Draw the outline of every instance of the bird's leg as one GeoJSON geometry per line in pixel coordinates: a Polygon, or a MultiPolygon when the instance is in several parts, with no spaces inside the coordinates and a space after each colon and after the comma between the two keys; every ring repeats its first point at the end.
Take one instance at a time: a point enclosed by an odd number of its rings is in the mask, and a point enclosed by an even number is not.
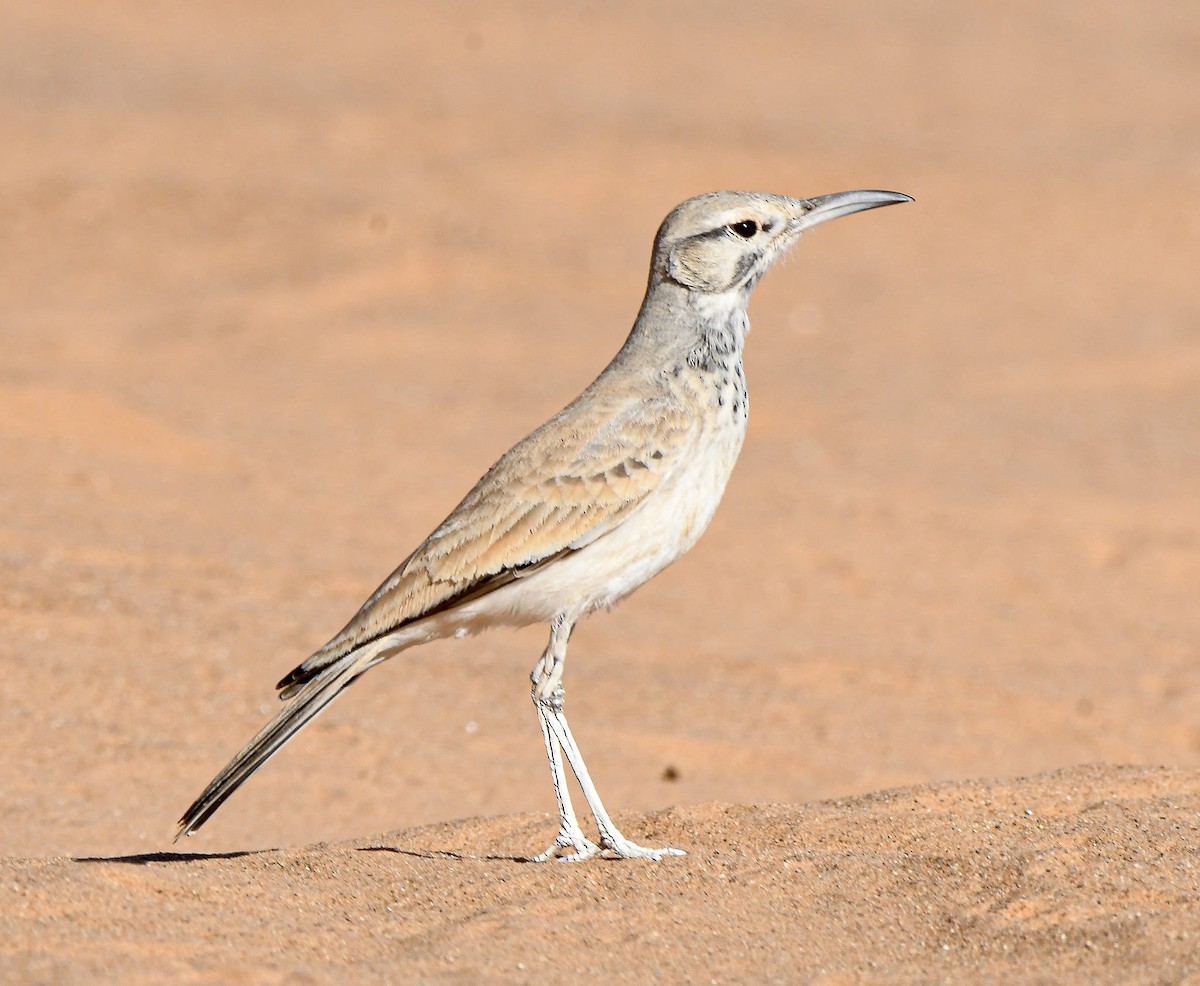
{"type": "Polygon", "coordinates": [[[543,703],[557,701],[561,708],[563,691],[560,682],[566,646],[572,627],[561,618],[557,618],[552,624],[551,639],[531,675],[533,686],[532,697],[538,712],[539,721],[545,745],[560,817],[560,829],[554,843],[543,852],[532,859],[538,863],[554,858],[568,860],[582,860],[597,853],[600,847],[585,836],[575,815],[564,768],[562,749],[550,728],[542,707],[543,703]],[[550,698],[543,698],[543,689],[552,681],[550,698]],[[559,855],[560,850],[572,849],[571,855],[559,855]]]}
{"type": "Polygon", "coordinates": [[[553,844],[543,852],[532,858],[536,862],[543,862],[553,858],[564,861],[574,861],[586,859],[600,851],[600,846],[588,839],[581,829],[573,808],[563,764],[562,750],[543,717],[539,715],[540,724],[547,751],[560,818],[560,829],[553,844]],[[570,854],[560,854],[560,850],[571,850],[570,854]]]}
{"type": "Polygon", "coordinates": [[[685,855],[683,850],[672,848],[652,849],[640,846],[624,837],[610,818],[591,779],[584,760],[567,722],[564,709],[565,693],[561,682],[567,642],[572,626],[559,617],[552,625],[551,640],[533,674],[533,698],[543,733],[560,811],[560,831],[555,844],[536,859],[543,860],[553,857],[559,848],[573,847],[575,854],[559,858],[571,860],[585,859],[599,850],[620,858],[645,858],[658,860],[667,855],[685,855]],[[564,757],[574,773],[598,827],[599,846],[585,839],[572,809],[562,762],[564,757]]]}
{"type": "Polygon", "coordinates": [[[614,856],[621,858],[646,858],[656,860],[669,855],[685,855],[684,849],[669,847],[655,849],[643,847],[624,837],[610,818],[591,779],[580,751],[569,728],[562,706],[560,688],[560,700],[557,704],[547,703],[544,709],[545,719],[553,739],[557,741],[579,784],[597,824],[601,849],[614,856]]]}

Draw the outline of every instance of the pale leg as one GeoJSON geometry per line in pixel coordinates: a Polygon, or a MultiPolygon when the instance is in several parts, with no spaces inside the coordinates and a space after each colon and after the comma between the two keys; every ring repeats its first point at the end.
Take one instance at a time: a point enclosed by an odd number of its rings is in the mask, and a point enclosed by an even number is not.
{"type": "Polygon", "coordinates": [[[539,713],[539,720],[551,769],[552,779],[560,817],[560,829],[553,844],[540,854],[532,858],[536,862],[543,862],[553,858],[561,860],[581,860],[600,852],[600,847],[585,836],[575,815],[563,766],[563,758],[561,749],[544,718],[539,713]],[[570,855],[560,855],[559,850],[573,849],[570,855]]]}
{"type": "Polygon", "coordinates": [[[563,706],[565,695],[561,682],[567,643],[573,626],[560,617],[552,623],[551,639],[533,674],[533,699],[544,738],[560,815],[560,830],[554,844],[536,858],[537,862],[553,858],[573,861],[584,859],[600,851],[622,858],[645,858],[659,860],[665,855],[685,855],[683,850],[672,848],[651,849],[640,846],[625,838],[610,818],[589,775],[585,762],[567,722],[563,706]],[[598,827],[599,846],[584,837],[572,807],[563,762],[564,757],[574,773],[598,827]],[[558,849],[574,848],[572,855],[557,856],[558,849]]]}
{"type": "Polygon", "coordinates": [[[552,624],[551,638],[544,653],[532,672],[533,691],[532,696],[539,715],[539,721],[544,741],[560,817],[560,827],[554,843],[539,855],[533,857],[533,861],[542,862],[550,859],[581,860],[598,853],[600,847],[585,836],[575,815],[564,768],[561,748],[541,710],[540,688],[554,675],[556,682],[561,676],[562,662],[572,626],[557,618],[552,624]],[[559,855],[559,851],[565,849],[574,850],[570,855],[559,855]]]}

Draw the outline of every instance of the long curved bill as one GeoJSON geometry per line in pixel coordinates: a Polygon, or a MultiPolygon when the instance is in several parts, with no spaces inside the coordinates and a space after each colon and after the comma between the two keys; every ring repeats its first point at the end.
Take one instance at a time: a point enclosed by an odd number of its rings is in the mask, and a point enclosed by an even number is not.
{"type": "Polygon", "coordinates": [[[807,199],[795,200],[796,214],[789,223],[796,233],[800,233],[825,222],[858,212],[889,205],[915,201],[912,197],[898,192],[878,190],[857,190],[830,194],[807,199]]]}

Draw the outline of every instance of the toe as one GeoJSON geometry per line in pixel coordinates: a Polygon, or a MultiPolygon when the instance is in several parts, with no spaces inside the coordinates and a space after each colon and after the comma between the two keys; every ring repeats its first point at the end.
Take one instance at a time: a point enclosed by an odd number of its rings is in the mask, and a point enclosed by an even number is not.
{"type": "Polygon", "coordinates": [[[606,855],[610,855],[614,858],[637,859],[648,859],[654,861],[659,861],[666,856],[683,856],[687,854],[684,850],[672,847],[654,848],[643,847],[628,840],[623,839],[607,842],[604,847],[606,855]]]}
{"type": "Polygon", "coordinates": [[[600,846],[580,834],[565,832],[560,832],[554,843],[543,852],[531,858],[531,862],[546,862],[551,860],[572,862],[584,860],[593,856],[600,852],[600,846]]]}

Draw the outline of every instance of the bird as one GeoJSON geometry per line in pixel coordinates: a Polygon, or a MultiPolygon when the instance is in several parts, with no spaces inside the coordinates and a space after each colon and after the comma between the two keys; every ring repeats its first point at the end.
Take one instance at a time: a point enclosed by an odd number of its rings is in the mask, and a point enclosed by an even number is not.
{"type": "Polygon", "coordinates": [[[233,792],[363,673],[400,652],[436,639],[467,636],[492,627],[549,624],[549,641],[531,673],[532,693],[559,813],[557,837],[532,861],[578,861],[593,857],[657,860],[686,853],[677,847],[647,848],[624,836],[605,809],[566,718],[563,674],[570,636],[580,619],[616,604],[686,553],[706,529],[721,499],[746,434],[748,395],[743,363],[750,294],[770,267],[813,227],[845,215],[914,200],[901,192],[858,190],[806,198],[742,191],[717,191],[689,198],[669,212],[655,236],[646,292],[631,331],[617,354],[582,394],[502,455],[443,521],[383,582],[339,633],[277,682],[282,707],[214,778],[179,820],[175,840],[200,828],[233,792]],[[583,831],[567,785],[571,770],[595,823],[595,840],[583,831]]]}

